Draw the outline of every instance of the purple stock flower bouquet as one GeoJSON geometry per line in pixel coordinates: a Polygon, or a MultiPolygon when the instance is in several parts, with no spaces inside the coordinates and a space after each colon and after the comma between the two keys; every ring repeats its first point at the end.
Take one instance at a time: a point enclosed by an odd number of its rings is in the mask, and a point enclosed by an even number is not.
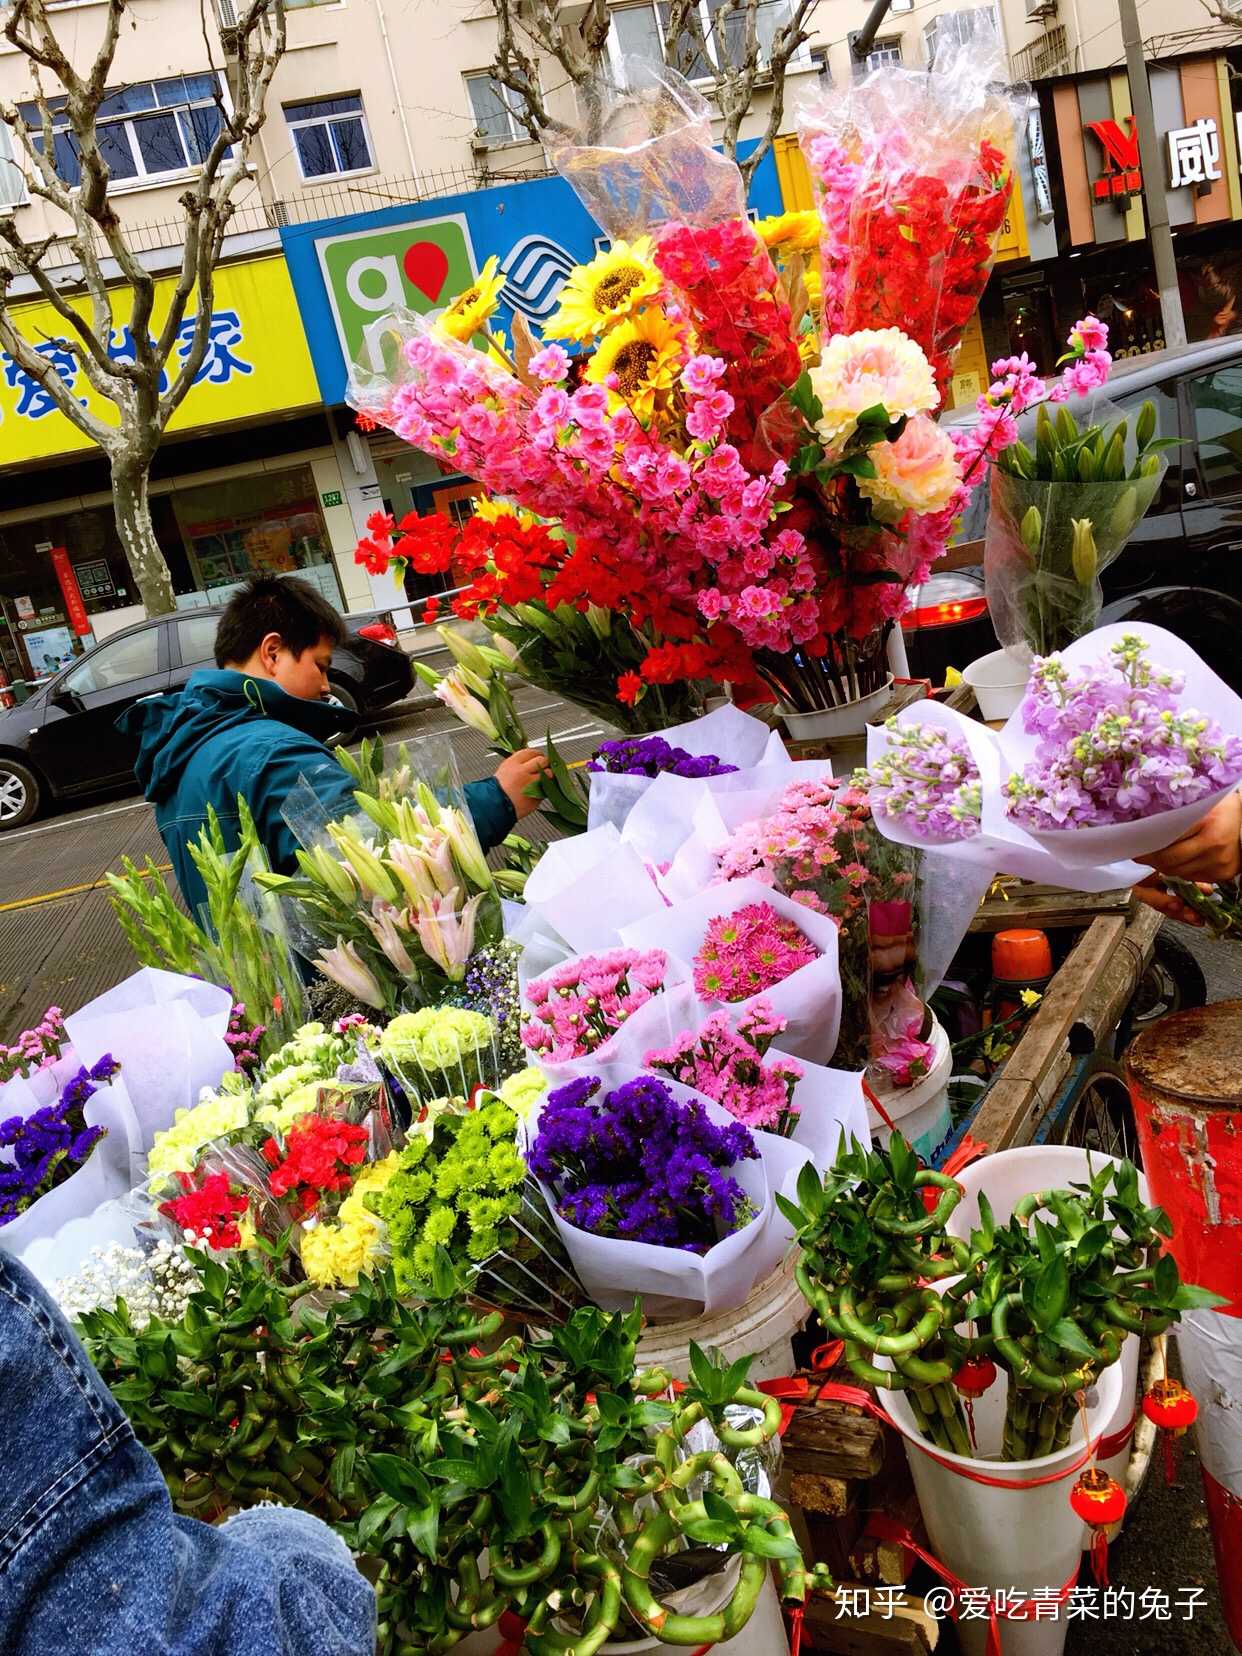
{"type": "Polygon", "coordinates": [[[1034,759],[1007,780],[1003,789],[1010,818],[1026,829],[1046,831],[1132,822],[1189,805],[1242,780],[1242,735],[1225,735],[1216,721],[1179,702],[1185,687],[1184,675],[1147,660],[1147,643],[1136,634],[1125,634],[1110,646],[1107,657],[1073,673],[1057,654],[1036,659],[1020,711],[1025,731],[1039,736],[1034,759]]]}
{"type": "Polygon", "coordinates": [[[683,748],[672,746],[663,736],[648,736],[605,741],[599,747],[586,768],[591,771],[650,778],[666,773],[696,779],[737,772],[738,766],[720,760],[717,755],[693,755],[683,748]]]}
{"type": "Polygon", "coordinates": [[[789,1137],[797,1123],[799,1108],[792,1095],[805,1072],[799,1063],[780,1055],[770,1063],[763,1062],[775,1039],[786,1027],[788,1021],[776,1015],[770,1005],[761,998],[748,1011],[734,1030],[726,1012],[717,1012],[697,1030],[684,1030],[666,1049],[652,1049],[645,1054],[644,1064],[714,1099],[745,1125],[789,1137]]]}
{"type": "Polygon", "coordinates": [[[57,1103],[39,1109],[27,1116],[16,1116],[0,1123],[0,1226],[10,1223],[50,1189],[63,1182],[84,1164],[106,1131],[103,1126],[87,1126],[83,1107],[95,1092],[118,1073],[120,1065],[107,1054],[88,1070],[84,1066],[63,1088],[57,1103]],[[11,1159],[3,1159],[6,1151],[11,1159]]]}
{"type": "Polygon", "coordinates": [[[662,1079],[641,1075],[598,1098],[603,1084],[599,1077],[579,1077],[548,1094],[528,1157],[529,1169],[551,1189],[562,1218],[598,1236],[653,1244],[703,1254],[722,1238],[743,1228],[755,1214],[752,1204],[730,1171],[739,1160],[759,1157],[751,1132],[738,1121],[722,1128],[711,1121],[701,1103],[680,1101],[662,1079]]]}
{"type": "Polygon", "coordinates": [[[868,790],[873,816],[896,823],[916,837],[933,845],[974,838],[981,830],[982,790],[979,770],[964,738],[938,725],[926,723],[902,723],[891,717],[886,723],[887,749],[864,770],[855,774],[854,784],[868,790]]]}

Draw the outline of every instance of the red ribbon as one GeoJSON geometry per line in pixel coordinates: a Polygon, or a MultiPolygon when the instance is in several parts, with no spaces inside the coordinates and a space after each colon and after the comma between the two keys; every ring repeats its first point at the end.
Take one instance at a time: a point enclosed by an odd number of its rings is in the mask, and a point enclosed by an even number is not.
{"type": "MultiPolygon", "coordinates": [[[[823,1389],[823,1383],[812,1383],[806,1376],[795,1376],[758,1382],[757,1390],[781,1402],[781,1422],[779,1433],[783,1437],[796,1410],[795,1404],[816,1401],[823,1389]]],[[[811,1356],[811,1367],[821,1372],[834,1368],[844,1348],[844,1341],[836,1340],[817,1347],[811,1356]]]]}
{"type": "Polygon", "coordinates": [[[1117,1431],[1101,1438],[1096,1451],[1097,1458],[1101,1461],[1105,1461],[1120,1453],[1129,1443],[1134,1433],[1137,1416],[1133,1414],[1128,1423],[1117,1431]]]}
{"type": "MultiPolygon", "coordinates": [[[[879,1539],[891,1542],[914,1554],[953,1591],[955,1599],[968,1595],[971,1604],[979,1604],[984,1589],[969,1587],[917,1541],[907,1528],[895,1520],[882,1514],[875,1514],[869,1525],[869,1531],[879,1539]]],[[[989,1593],[987,1600],[989,1627],[985,1656],[1002,1656],[999,1622],[1001,1617],[1007,1620],[1036,1620],[1037,1606],[1031,1601],[1012,1605],[1006,1600],[999,1604],[989,1593]]],[[[1059,1606],[1065,1604],[1078,1581],[1079,1565],[1059,1592],[1057,1602],[1059,1606]]],[[[952,1618],[957,1622],[957,1610],[955,1604],[951,1609],[952,1618]]]]}
{"type": "Polygon", "coordinates": [[[943,1174],[953,1177],[976,1160],[988,1153],[989,1147],[986,1143],[976,1140],[967,1132],[940,1169],[943,1174]]]}
{"type": "Polygon", "coordinates": [[[867,1101],[873,1107],[884,1123],[893,1132],[899,1131],[894,1122],[887,1112],[877,1096],[864,1077],[862,1081],[862,1090],[867,1101]]]}
{"type": "Polygon", "coordinates": [[[803,1629],[804,1609],[802,1605],[795,1605],[789,1609],[789,1634],[790,1656],[800,1656],[803,1629]]]}

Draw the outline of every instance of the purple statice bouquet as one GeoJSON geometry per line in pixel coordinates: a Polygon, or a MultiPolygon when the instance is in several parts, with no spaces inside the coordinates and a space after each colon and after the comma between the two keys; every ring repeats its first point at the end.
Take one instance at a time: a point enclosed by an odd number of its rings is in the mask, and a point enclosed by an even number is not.
{"type": "Polygon", "coordinates": [[[618,1086],[600,1098],[603,1084],[599,1077],[580,1077],[549,1093],[541,1113],[538,1133],[526,1157],[531,1171],[552,1191],[559,1214],[570,1223],[597,1236],[646,1243],[704,1254],[719,1240],[743,1228],[754,1216],[754,1207],[731,1172],[737,1162],[760,1155],[749,1130],[739,1122],[717,1127],[701,1103],[679,1100],[664,1081],[645,1074],[618,1086]]]}
{"type": "Polygon", "coordinates": [[[972,838],[981,832],[982,790],[979,770],[964,738],[934,723],[901,722],[892,717],[885,724],[887,746],[884,752],[853,778],[856,785],[867,789],[875,819],[892,821],[917,838],[936,845],[972,838]]]}
{"type": "Polygon", "coordinates": [[[590,771],[649,778],[667,773],[691,779],[698,779],[735,772],[739,767],[722,761],[716,755],[694,755],[682,748],[670,745],[663,737],[654,735],[604,741],[586,767],[590,771]]]}
{"type": "Polygon", "coordinates": [[[667,1048],[647,1051],[643,1064],[715,1100],[746,1126],[788,1137],[792,1134],[800,1112],[792,1094],[805,1072],[800,1064],[779,1054],[771,1063],[763,1062],[774,1041],[787,1028],[787,1020],[776,1015],[767,1001],[760,999],[749,1008],[734,1030],[725,1011],[711,1015],[699,1029],[683,1031],[667,1048]]]}
{"type": "Polygon", "coordinates": [[[668,958],[663,950],[616,949],[600,955],[576,957],[527,984],[524,995],[532,1013],[520,1031],[522,1042],[538,1059],[551,1064],[562,1063],[594,1053],[643,1005],[663,988],[668,958]]]}
{"type": "Polygon", "coordinates": [[[63,1182],[84,1164],[106,1131],[102,1126],[87,1126],[84,1116],[85,1103],[119,1072],[120,1065],[107,1054],[89,1069],[83,1068],[64,1085],[57,1103],[40,1108],[27,1116],[16,1116],[0,1123],[0,1226],[10,1223],[50,1189],[63,1182]]]}
{"type": "Polygon", "coordinates": [[[819,952],[793,920],[781,915],[766,901],[744,905],[732,914],[714,917],[709,924],[703,942],[694,959],[694,987],[701,1000],[735,1003],[763,993],[819,957],[819,952]]]}
{"type": "Polygon", "coordinates": [[[16,1075],[27,1077],[32,1071],[42,1069],[59,1058],[67,1038],[61,1008],[49,1005],[38,1025],[22,1032],[12,1046],[0,1045],[0,1084],[4,1084],[16,1075]]]}
{"type": "Polygon", "coordinates": [[[1038,736],[1034,759],[1004,784],[1008,815],[1021,827],[1039,832],[1132,822],[1193,804],[1242,780],[1242,734],[1225,735],[1217,721],[1179,703],[1185,687],[1184,675],[1148,661],[1146,641],[1128,632],[1111,645],[1106,657],[1074,673],[1057,654],[1035,660],[1020,712],[1025,731],[1038,736]]]}

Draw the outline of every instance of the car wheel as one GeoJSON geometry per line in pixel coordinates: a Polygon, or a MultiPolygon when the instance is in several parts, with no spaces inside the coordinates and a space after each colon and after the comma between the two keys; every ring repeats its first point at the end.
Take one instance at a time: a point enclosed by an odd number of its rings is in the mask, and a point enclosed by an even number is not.
{"type": "Polygon", "coordinates": [[[361,715],[356,691],[348,684],[338,679],[331,679],[328,705],[337,705],[342,711],[342,718],[340,726],[329,740],[334,744],[344,743],[353,738],[361,715]]]}
{"type": "Polygon", "coordinates": [[[36,815],[41,801],[41,789],[37,778],[27,767],[10,758],[0,758],[0,832],[22,826],[36,815]]]}
{"type": "Polygon", "coordinates": [[[330,694],[331,700],[338,704],[355,718],[359,715],[359,702],[353,689],[340,679],[331,679],[330,684],[330,694]]]}

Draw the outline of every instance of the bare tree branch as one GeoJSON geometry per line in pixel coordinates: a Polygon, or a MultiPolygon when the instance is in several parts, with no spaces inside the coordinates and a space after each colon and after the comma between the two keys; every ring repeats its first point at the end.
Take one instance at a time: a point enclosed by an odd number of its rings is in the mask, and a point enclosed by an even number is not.
{"type": "MultiPolygon", "coordinates": [[[[109,193],[111,177],[100,133],[107,97],[116,91],[113,68],[123,20],[132,0],[108,0],[102,37],[88,69],[79,69],[57,35],[58,18],[47,0],[11,0],[0,33],[28,61],[37,121],[33,126],[15,105],[0,106],[0,119],[11,129],[30,195],[69,221],[69,230],[33,243],[22,237],[12,217],[0,218],[0,344],[68,419],[107,454],[112,472],[117,525],[137,586],[151,614],[173,607],[172,586],[150,519],[147,474],[169,420],[196,380],[210,347],[215,268],[222,254],[236,191],[248,176],[248,148],[264,122],[266,97],[285,46],[284,0],[250,0],[234,24],[220,32],[224,58],[232,60],[232,98],[217,97],[219,128],[206,155],[195,161],[195,178],[181,199],[186,221],[180,263],[156,338],[151,327],[160,284],[135,251],[109,193]],[[26,275],[67,331],[55,344],[71,356],[73,371],[64,371],[19,328],[10,289],[16,274],[26,275]],[[78,367],[96,392],[114,402],[119,417],[115,425],[90,413],[73,393],[78,367]],[[57,172],[56,135],[71,132],[80,180],[73,187],[57,172]],[[114,357],[114,297],[128,300],[128,352],[114,357]],[[69,248],[76,263],[66,279],[54,277],[48,256],[56,243],[69,248]],[[72,299],[84,292],[89,302],[89,321],[72,299]],[[196,302],[193,324],[187,330],[187,311],[196,302]],[[104,264],[113,261],[121,281],[104,264]]],[[[200,11],[207,62],[220,75],[204,9],[200,11]]]]}
{"type": "Polygon", "coordinates": [[[1227,25],[1242,29],[1242,0],[1203,0],[1204,7],[1215,20],[1227,25]]]}
{"type": "MultiPolygon", "coordinates": [[[[778,134],[784,115],[784,77],[799,48],[810,38],[808,26],[819,0],[789,0],[789,16],[775,31],[765,53],[759,25],[760,8],[776,0],[724,0],[704,28],[701,0],[669,0],[663,11],[663,60],[688,78],[711,83],[705,90],[719,112],[724,151],[735,159],[743,128],[761,90],[771,87],[766,123],[751,154],[738,164],[747,185],[778,134]]],[[[564,133],[572,129],[548,110],[539,82],[540,59],[551,59],[563,71],[577,94],[580,122],[588,133],[597,130],[603,114],[603,90],[607,82],[610,19],[606,0],[593,0],[577,26],[562,22],[560,0],[492,0],[497,22],[497,50],[490,73],[511,95],[514,114],[536,142],[546,133],[564,133]]]]}

